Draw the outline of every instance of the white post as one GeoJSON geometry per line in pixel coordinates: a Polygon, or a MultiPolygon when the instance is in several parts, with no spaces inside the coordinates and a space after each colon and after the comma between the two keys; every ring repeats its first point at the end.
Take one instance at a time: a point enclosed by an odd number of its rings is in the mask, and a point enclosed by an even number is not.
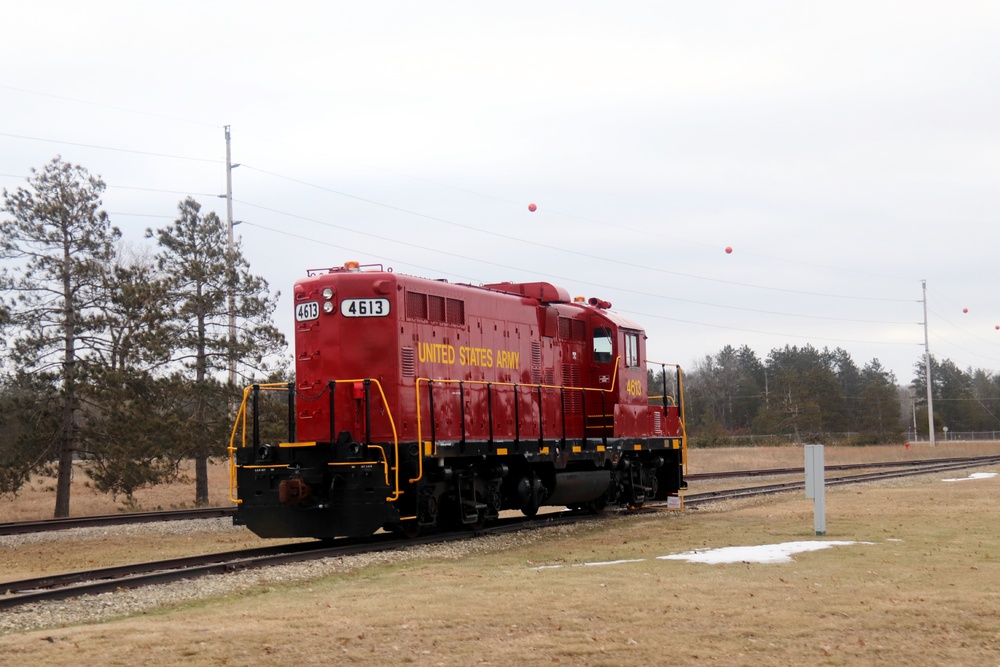
{"type": "Polygon", "coordinates": [[[814,499],[814,523],[815,535],[820,536],[825,535],[825,482],[824,459],[824,445],[805,445],[804,450],[805,474],[805,484],[806,498],[814,499]]]}

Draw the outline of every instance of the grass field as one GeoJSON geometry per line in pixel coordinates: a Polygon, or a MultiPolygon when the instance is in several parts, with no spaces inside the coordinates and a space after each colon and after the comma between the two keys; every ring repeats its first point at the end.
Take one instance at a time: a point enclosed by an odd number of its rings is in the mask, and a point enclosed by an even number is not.
{"type": "MultiPolygon", "coordinates": [[[[98,624],[0,636],[5,663],[38,667],[87,664],[133,665],[137,662],[195,665],[552,665],[1000,665],[1000,539],[996,508],[1000,477],[948,484],[939,475],[827,490],[827,539],[856,543],[798,555],[791,563],[706,565],[656,558],[696,549],[812,540],[812,504],[800,493],[685,512],[626,518],[609,517],[596,525],[555,531],[542,538],[501,551],[379,565],[304,584],[262,587],[249,593],[98,624]]],[[[779,466],[780,452],[763,464],[764,452],[721,452],[753,462],[743,467],[779,466]]],[[[827,450],[827,462],[856,455],[827,450]]],[[[928,453],[910,450],[901,455],[924,459],[928,453]]],[[[704,471],[739,466],[706,464],[704,471]]]]}

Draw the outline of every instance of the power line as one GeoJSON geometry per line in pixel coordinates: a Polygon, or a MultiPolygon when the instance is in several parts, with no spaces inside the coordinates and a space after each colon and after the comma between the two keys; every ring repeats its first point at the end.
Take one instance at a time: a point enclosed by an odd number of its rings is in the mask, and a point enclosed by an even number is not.
{"type": "MultiPolygon", "coordinates": [[[[910,303],[909,299],[889,298],[823,293],[753,284],[685,273],[601,256],[542,243],[464,224],[363,197],[242,163],[244,168],[302,185],[403,213],[468,230],[550,250],[574,255],[603,262],[611,263],[671,275],[755,289],[820,297],[879,302],[910,303]]],[[[119,148],[53,140],[6,133],[0,135],[28,140],[56,143],[100,149],[161,157],[217,163],[221,164],[219,160],[181,156],[119,148]]]]}
{"type": "Polygon", "coordinates": [[[421,213],[375,200],[347,193],[330,188],[243,164],[246,168],[278,178],[399,212],[429,220],[545,249],[574,255],[590,259],[671,275],[750,288],[811,296],[880,302],[911,303],[915,300],[821,293],[759,285],[690,274],[639,264],[633,261],[618,260],[529,240],[460,223],[436,216],[421,213]]]}
{"type": "MultiPolygon", "coordinates": [[[[591,282],[532,270],[531,273],[570,283],[581,284],[615,291],[619,293],[627,293],[677,302],[745,312],[808,319],[873,324],[913,324],[908,321],[895,321],[843,318],[772,311],[713,303],[643,291],[624,287],[591,282]]],[[[406,242],[372,233],[351,229],[347,227],[286,212],[240,200],[235,200],[242,204],[337,229],[360,234],[381,240],[408,246],[423,251],[435,252],[450,256],[464,258],[463,255],[452,253],[436,248],[406,242]]],[[[524,268],[492,262],[483,262],[489,264],[514,271],[529,272],[524,268]]],[[[259,225],[254,225],[270,231],[278,231],[259,225]]],[[[299,237],[305,240],[316,240],[299,237]]]]}
{"type": "MultiPolygon", "coordinates": [[[[418,176],[341,157],[344,161],[373,170],[391,174],[443,188],[513,205],[519,207],[524,207],[524,202],[453,185],[418,176]]],[[[661,233],[657,230],[637,229],[625,225],[609,223],[605,221],[546,207],[545,212],[555,215],[603,226],[615,230],[621,230],[643,235],[655,236],[665,240],[681,242],[708,248],[717,248],[716,245],[661,233]]],[[[741,250],[741,254],[773,261],[779,261],[814,268],[818,267],[842,272],[848,270],[840,267],[790,259],[741,250]]],[[[910,278],[850,269],[851,273],[902,281],[913,282],[915,278],[910,278]]],[[[285,143],[251,133],[246,135],[286,147],[285,143]]],[[[285,178],[312,187],[322,187],[277,174],[257,170],[281,178],[285,178]]],[[[330,159],[328,154],[321,154],[298,146],[297,150],[330,159]]]]}
{"type": "Polygon", "coordinates": [[[188,191],[184,191],[161,189],[133,186],[109,185],[105,184],[107,188],[122,189],[141,191],[155,192],[171,194],[177,194],[189,196],[219,197],[219,195],[212,193],[204,193],[188,191]]]}
{"type": "Polygon", "coordinates": [[[115,110],[133,114],[140,115],[209,127],[217,128],[219,125],[161,114],[137,110],[133,109],[89,101],[76,98],[30,90],[12,86],[0,84],[0,88],[14,91],[22,93],[66,101],[107,109],[115,110]]]}
{"type": "MultiPolygon", "coordinates": [[[[687,324],[745,332],[805,339],[850,343],[868,343],[884,345],[896,345],[900,344],[884,341],[870,341],[851,339],[841,339],[770,332],[725,325],[719,325],[678,318],[619,309],[616,311],[620,312],[687,324]]],[[[244,224],[275,233],[360,254],[371,254],[370,252],[350,248],[252,222],[244,221],[244,224]]],[[[637,292],[633,290],[583,281],[541,272],[533,272],[537,275],[562,281],[599,287],[616,291],[635,293],[669,300],[674,298],[657,294],[637,292]]],[[[394,242],[421,250],[436,252],[450,256],[463,257],[460,255],[437,249],[389,239],[374,234],[359,232],[365,235],[382,240],[394,242]]],[[[483,260],[479,262],[515,271],[525,271],[521,268],[483,260]]],[[[401,263],[435,273],[437,269],[401,262],[401,263]]],[[[472,283],[481,282],[466,276],[457,276],[472,283]]],[[[264,209],[299,218],[303,217],[261,207],[264,209]]],[[[314,220],[309,220],[337,228],[344,229],[339,226],[314,220]]],[[[381,257],[381,259],[394,262],[399,261],[393,258],[381,257]]],[[[732,306],[717,306],[723,308],[740,309],[732,306]]],[[[239,203],[256,206],[243,201],[239,203]]]]}
{"type": "Polygon", "coordinates": [[[0,132],[0,136],[41,142],[52,143],[103,150],[168,158],[212,163],[217,164],[224,164],[224,162],[216,159],[201,158],[189,156],[184,156],[112,147],[49,139],[0,132]]]}

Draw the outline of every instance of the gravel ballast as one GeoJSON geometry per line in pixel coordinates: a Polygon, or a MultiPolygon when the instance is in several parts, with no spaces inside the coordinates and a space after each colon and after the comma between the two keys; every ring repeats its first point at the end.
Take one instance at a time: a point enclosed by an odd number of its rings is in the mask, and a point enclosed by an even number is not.
{"type": "MultiPolygon", "coordinates": [[[[402,562],[421,559],[437,560],[458,558],[478,553],[491,553],[534,542],[542,531],[528,530],[496,536],[487,535],[449,543],[413,546],[402,549],[239,571],[222,575],[209,575],[189,580],[87,596],[65,600],[34,603],[4,611],[0,618],[0,634],[96,622],[148,612],[152,610],[268,587],[313,580],[354,571],[373,565],[402,562]]],[[[119,536],[146,534],[152,532],[181,534],[210,527],[220,532],[246,530],[232,525],[228,519],[205,520],[73,529],[65,531],[0,537],[0,548],[15,548],[23,544],[66,540],[83,541],[105,536],[112,532],[119,536]]]]}

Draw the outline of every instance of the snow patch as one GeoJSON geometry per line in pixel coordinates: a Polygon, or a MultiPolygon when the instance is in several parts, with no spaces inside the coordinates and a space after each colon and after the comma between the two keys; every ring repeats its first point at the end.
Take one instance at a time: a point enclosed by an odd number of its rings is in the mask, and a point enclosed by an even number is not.
{"type": "Polygon", "coordinates": [[[787,543],[752,546],[728,547],[709,550],[698,550],[677,554],[657,557],[662,560],[686,560],[690,562],[712,564],[745,562],[766,563],[775,563],[792,562],[794,554],[824,549],[836,546],[847,546],[859,543],[854,541],[800,541],[787,543]]]}
{"type": "MultiPolygon", "coordinates": [[[[799,553],[819,550],[837,546],[847,546],[857,544],[875,544],[871,542],[843,541],[801,541],[787,543],[753,546],[729,547],[707,550],[698,550],[657,557],[656,560],[685,560],[692,562],[714,564],[743,562],[772,563],[793,562],[792,555],[799,553]]],[[[643,562],[648,559],[625,559],[610,561],[577,563],[566,565],[544,565],[530,568],[534,570],[560,569],[566,567],[580,567],[603,566],[643,562]]]]}
{"type": "Polygon", "coordinates": [[[972,473],[969,477],[963,478],[951,478],[941,480],[944,482],[957,482],[981,479],[985,479],[995,477],[999,474],[998,473],[992,472],[988,472],[984,473],[972,473]]]}

